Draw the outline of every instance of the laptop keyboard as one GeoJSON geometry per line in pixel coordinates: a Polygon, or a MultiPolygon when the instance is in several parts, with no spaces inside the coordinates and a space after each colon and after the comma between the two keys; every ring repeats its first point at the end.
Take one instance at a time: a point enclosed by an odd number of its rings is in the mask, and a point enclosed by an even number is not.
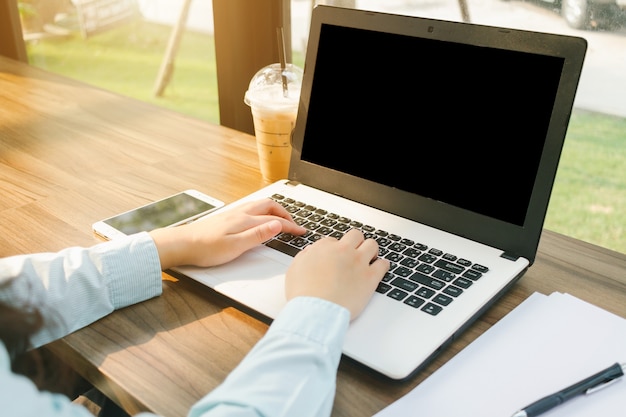
{"type": "Polygon", "coordinates": [[[379,284],[376,291],[406,305],[420,310],[431,315],[436,315],[458,298],[490,269],[454,254],[448,253],[422,243],[413,241],[360,222],[275,193],[271,198],[284,206],[296,222],[308,230],[303,236],[297,236],[283,232],[264,244],[293,257],[306,246],[326,236],[340,238],[349,230],[355,228],[363,232],[366,238],[374,238],[379,244],[379,257],[390,260],[390,268],[379,284]]]}

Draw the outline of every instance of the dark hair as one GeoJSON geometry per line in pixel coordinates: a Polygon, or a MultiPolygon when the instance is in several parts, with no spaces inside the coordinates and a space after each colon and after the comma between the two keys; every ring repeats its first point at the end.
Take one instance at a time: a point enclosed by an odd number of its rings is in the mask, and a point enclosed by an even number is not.
{"type": "Polygon", "coordinates": [[[0,339],[4,344],[11,358],[11,368],[14,373],[26,376],[41,390],[56,392],[65,394],[72,400],[89,389],[90,385],[71,369],[57,358],[51,351],[44,347],[31,350],[30,337],[44,326],[44,318],[38,309],[25,307],[21,309],[0,302],[0,339]]]}
{"type": "Polygon", "coordinates": [[[0,303],[0,339],[4,344],[10,356],[13,371],[28,376],[36,382],[37,376],[41,374],[41,361],[37,360],[33,361],[32,355],[28,355],[28,350],[30,346],[30,338],[35,333],[43,326],[43,319],[40,312],[36,309],[32,308],[19,308],[0,303]]]}

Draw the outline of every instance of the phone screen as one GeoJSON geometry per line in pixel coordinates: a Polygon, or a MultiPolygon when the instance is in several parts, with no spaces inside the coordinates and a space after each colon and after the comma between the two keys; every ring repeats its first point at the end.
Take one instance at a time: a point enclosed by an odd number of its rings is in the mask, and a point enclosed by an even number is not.
{"type": "Polygon", "coordinates": [[[171,226],[190,218],[192,218],[211,210],[217,207],[185,193],[180,193],[162,200],[157,201],[147,205],[113,217],[103,221],[105,223],[122,232],[128,235],[144,231],[149,231],[157,228],[171,226]]]}

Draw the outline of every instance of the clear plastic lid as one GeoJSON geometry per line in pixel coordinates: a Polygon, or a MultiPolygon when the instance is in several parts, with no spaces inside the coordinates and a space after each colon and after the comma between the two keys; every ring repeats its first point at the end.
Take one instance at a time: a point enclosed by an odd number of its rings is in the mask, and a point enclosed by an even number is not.
{"type": "Polygon", "coordinates": [[[292,64],[286,64],[285,69],[281,69],[281,64],[275,63],[267,66],[261,69],[254,75],[244,96],[244,102],[250,106],[261,107],[269,109],[293,108],[298,106],[303,73],[302,69],[292,64]]]}

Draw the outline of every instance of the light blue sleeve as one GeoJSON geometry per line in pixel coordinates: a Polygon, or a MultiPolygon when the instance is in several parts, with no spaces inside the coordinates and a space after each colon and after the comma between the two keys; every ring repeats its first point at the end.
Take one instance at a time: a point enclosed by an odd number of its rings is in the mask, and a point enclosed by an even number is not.
{"type": "Polygon", "coordinates": [[[57,253],[48,253],[21,255],[0,259],[0,301],[17,306],[28,305],[40,308],[45,319],[44,329],[35,335],[31,342],[34,347],[40,346],[77,330],[103,317],[116,309],[160,295],[162,288],[160,263],[155,245],[148,233],[140,234],[102,243],[89,248],[69,248],[57,253]]]}
{"type": "MultiPolygon", "coordinates": [[[[159,295],[162,291],[161,270],[157,250],[150,236],[146,233],[100,244],[90,248],[70,248],[60,252],[16,256],[0,259],[0,301],[16,306],[28,305],[42,308],[44,317],[53,319],[45,323],[46,328],[34,337],[33,346],[39,346],[88,325],[116,309],[159,295]]],[[[12,373],[9,355],[4,345],[0,341],[0,415],[27,417],[94,417],[87,409],[70,401],[63,395],[39,391],[28,378],[12,373]]]]}
{"type": "MultiPolygon", "coordinates": [[[[336,374],[344,338],[349,324],[349,312],[344,308],[321,299],[300,297],[289,302],[271,326],[266,334],[222,384],[192,407],[189,417],[288,416],[330,416],[335,394],[336,374]]],[[[116,309],[160,294],[162,290],[160,267],[155,246],[146,234],[118,241],[108,242],[90,249],[72,248],[57,254],[18,256],[0,260],[0,300],[17,304],[25,302],[37,304],[42,302],[61,319],[63,326],[53,325],[36,338],[36,345],[42,344],[85,326],[116,309]],[[3,285],[12,280],[15,285],[3,285]]],[[[10,362],[5,347],[0,343],[0,406],[3,414],[25,417],[86,417],[91,415],[86,409],[59,395],[39,392],[31,381],[10,371],[10,362]]],[[[155,416],[149,413],[141,413],[135,417],[155,416]]]]}
{"type": "Polygon", "coordinates": [[[266,334],[222,384],[192,407],[188,417],[250,417],[254,416],[275,417],[281,416],[318,417],[330,415],[335,395],[336,375],[344,339],[349,323],[349,313],[347,309],[321,299],[306,297],[299,297],[290,301],[270,327],[266,334]]]}

